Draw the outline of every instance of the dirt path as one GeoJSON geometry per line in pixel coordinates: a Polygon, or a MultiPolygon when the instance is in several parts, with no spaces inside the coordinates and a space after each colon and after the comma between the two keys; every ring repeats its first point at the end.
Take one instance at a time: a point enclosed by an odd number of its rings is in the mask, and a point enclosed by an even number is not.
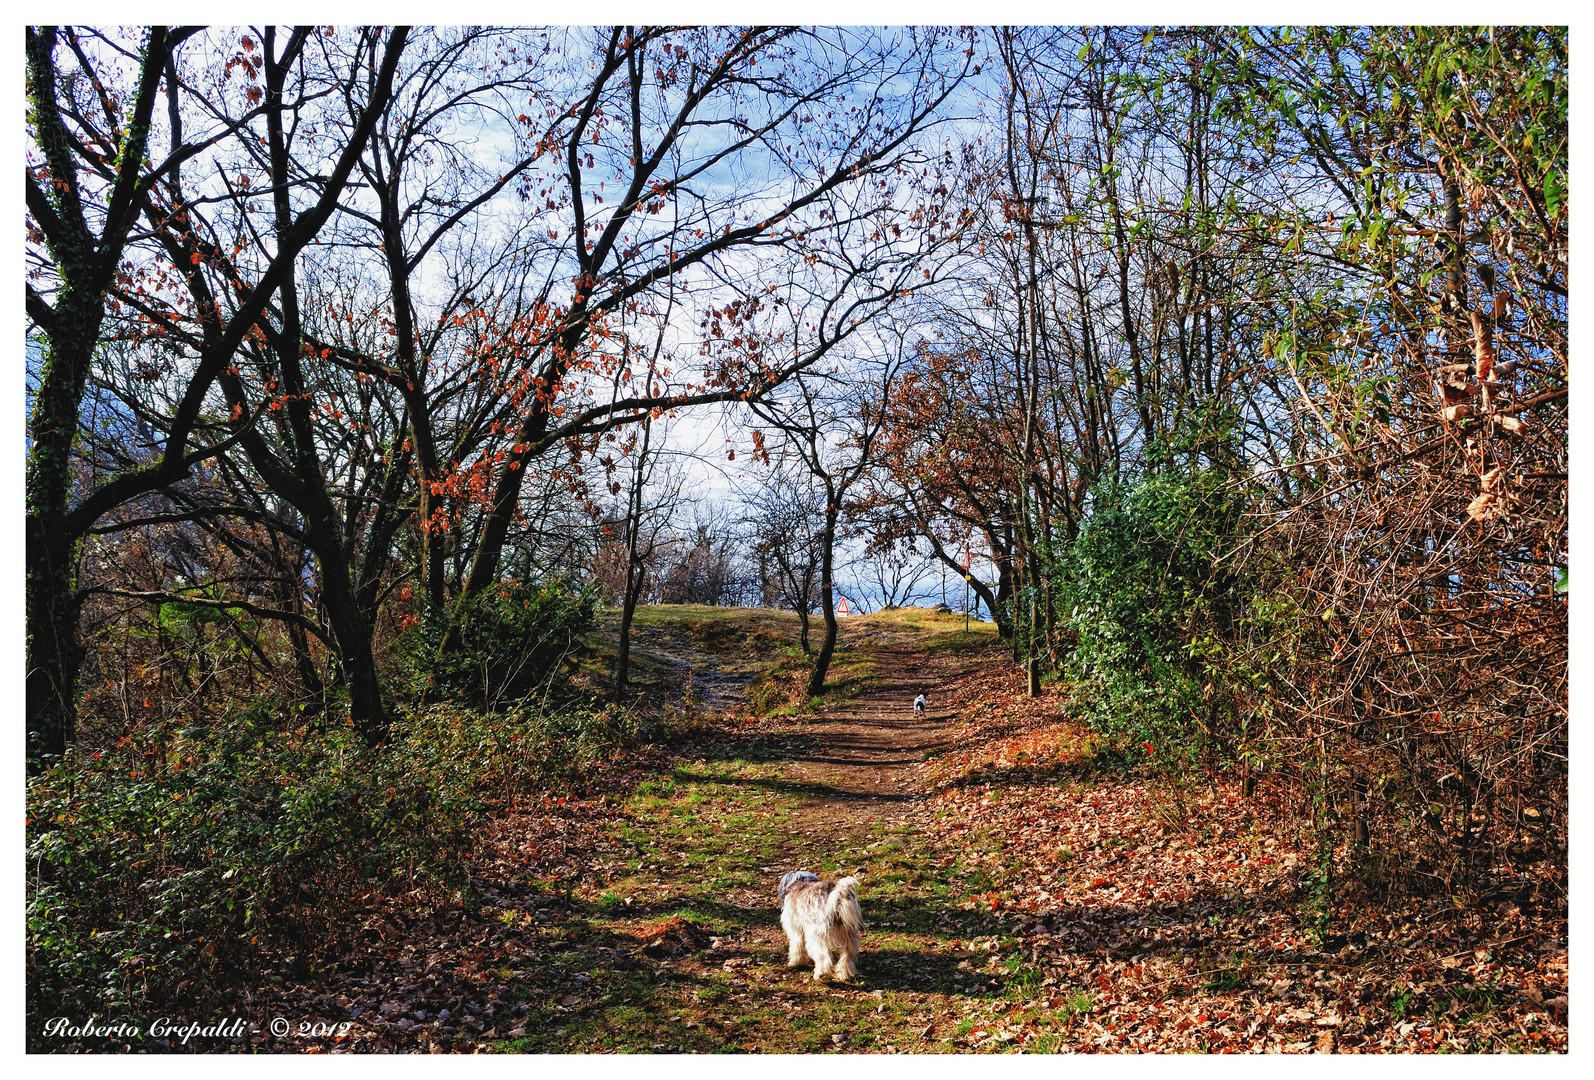
{"type": "Polygon", "coordinates": [[[788,774],[811,789],[796,808],[793,833],[781,850],[793,868],[812,858],[815,843],[848,844],[871,832],[873,820],[924,796],[922,764],[933,754],[947,749],[952,712],[938,690],[971,670],[969,663],[927,658],[922,651],[898,645],[873,648],[873,662],[882,674],[864,696],[829,707],[807,721],[807,737],[791,745],[791,756],[783,764],[788,774]],[[915,714],[910,703],[919,692],[928,692],[932,702],[922,717],[915,714]]]}
{"type": "Polygon", "coordinates": [[[546,998],[544,1021],[512,1028],[510,1049],[809,1052],[834,1050],[913,1051],[948,1048],[969,1029],[957,1007],[1003,997],[1017,966],[1003,966],[996,921],[966,902],[963,874],[945,872],[924,837],[927,762],[952,744],[956,711],[944,689],[978,669],[986,654],[931,648],[925,632],[859,622],[848,625],[843,640],[852,669],[869,671],[858,694],[777,722],[677,765],[668,776],[641,784],[595,848],[592,866],[606,887],[541,909],[560,938],[541,957],[535,980],[561,989],[540,994],[522,983],[517,995],[546,998]],[[780,874],[798,868],[860,876],[867,928],[861,978],[853,985],[814,982],[811,969],[786,970],[775,893],[780,874]],[[924,717],[914,716],[911,699],[924,690],[932,701],[924,717]]]}

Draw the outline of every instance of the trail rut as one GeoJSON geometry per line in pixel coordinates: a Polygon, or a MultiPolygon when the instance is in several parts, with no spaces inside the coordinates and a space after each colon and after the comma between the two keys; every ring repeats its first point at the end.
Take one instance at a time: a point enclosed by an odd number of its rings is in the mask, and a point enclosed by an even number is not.
{"type": "Polygon", "coordinates": [[[949,746],[953,713],[938,690],[972,669],[970,664],[933,656],[899,645],[881,645],[873,651],[880,672],[873,687],[858,698],[834,704],[807,718],[789,758],[781,764],[791,779],[809,789],[798,807],[783,853],[796,864],[813,855],[816,842],[840,843],[856,839],[871,828],[875,817],[889,815],[894,806],[922,798],[921,765],[931,756],[949,746]],[[911,705],[914,695],[927,692],[931,703],[922,717],[914,715],[911,705]]]}

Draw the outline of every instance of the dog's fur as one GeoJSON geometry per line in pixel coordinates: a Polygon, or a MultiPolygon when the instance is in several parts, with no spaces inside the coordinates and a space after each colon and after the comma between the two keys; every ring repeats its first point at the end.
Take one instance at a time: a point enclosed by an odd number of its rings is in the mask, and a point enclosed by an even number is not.
{"type": "Polygon", "coordinates": [[[915,699],[913,703],[913,711],[917,717],[923,714],[928,704],[927,696],[921,692],[915,699]]]}
{"type": "Polygon", "coordinates": [[[833,972],[839,982],[855,979],[864,923],[856,891],[857,879],[849,876],[836,881],[823,881],[805,869],[784,875],[780,883],[781,925],[789,941],[788,967],[795,968],[811,960],[814,964],[814,978],[818,980],[833,972]],[[840,954],[839,959],[833,959],[832,952],[840,954]]]}
{"type": "Polygon", "coordinates": [[[805,869],[787,873],[781,879],[779,887],[779,902],[784,906],[786,896],[793,884],[802,881],[814,882],[821,880],[817,875],[805,869]]]}

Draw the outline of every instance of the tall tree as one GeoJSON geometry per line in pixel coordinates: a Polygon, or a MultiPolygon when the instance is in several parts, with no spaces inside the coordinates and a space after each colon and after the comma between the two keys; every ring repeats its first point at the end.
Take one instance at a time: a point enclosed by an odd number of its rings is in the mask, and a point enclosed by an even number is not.
{"type": "MultiPolygon", "coordinates": [[[[637,607],[647,588],[649,575],[681,500],[684,479],[678,470],[669,468],[668,449],[656,443],[655,420],[649,416],[632,430],[624,449],[631,462],[629,483],[625,484],[626,510],[621,521],[624,570],[621,582],[621,614],[615,676],[615,693],[622,696],[626,691],[630,665],[631,632],[637,607]]],[[[650,368],[656,366],[664,339],[661,331],[650,368]]],[[[610,488],[620,487],[617,480],[610,488]]]]}
{"type": "Polygon", "coordinates": [[[770,452],[788,458],[807,472],[823,494],[824,506],[816,537],[819,557],[819,602],[826,630],[813,663],[807,688],[809,698],[821,695],[838,638],[836,572],[837,542],[844,502],[874,467],[876,450],[905,359],[906,345],[901,330],[876,342],[879,352],[855,357],[844,374],[837,368],[828,373],[805,373],[789,381],[781,398],[751,402],[752,412],[780,438],[770,452]]]}
{"type": "Polygon", "coordinates": [[[1288,372],[1318,466],[1298,484],[1287,537],[1313,564],[1290,583],[1297,603],[1319,617],[1289,681],[1314,692],[1286,695],[1289,730],[1319,750],[1300,781],[1317,793],[1325,837],[1344,821],[1362,847],[1374,822],[1410,822],[1381,842],[1400,846],[1427,835],[1452,887],[1464,888],[1495,860],[1482,846],[1511,832],[1509,807],[1528,793],[1558,807],[1567,729],[1565,566],[1567,553],[1567,40],[1565,28],[1428,28],[1260,32],[1220,44],[1222,109],[1261,141],[1313,165],[1318,197],[1290,204],[1282,225],[1287,266],[1335,268],[1310,305],[1290,312],[1268,341],[1272,362],[1288,372]]]}
{"type": "MultiPolygon", "coordinates": [[[[114,50],[72,30],[30,27],[26,35],[30,144],[26,183],[32,269],[27,287],[27,315],[45,341],[30,420],[26,515],[27,721],[29,762],[64,752],[74,733],[76,679],[84,655],[76,632],[80,602],[75,580],[80,541],[101,516],[132,498],[183,479],[196,464],[219,453],[229,439],[219,436],[193,446],[206,396],[287,276],[299,253],[325,224],[386,99],[405,34],[393,32],[365,108],[352,117],[345,143],[320,183],[319,198],[287,223],[269,260],[242,290],[230,317],[214,306],[194,313],[204,325],[202,342],[169,420],[161,451],[153,460],[118,473],[86,491],[73,491],[71,458],[85,386],[89,383],[111,293],[137,310],[144,298],[116,286],[138,217],[149,216],[155,259],[170,259],[173,244],[189,257],[164,263],[167,277],[195,276],[207,251],[191,222],[199,207],[182,196],[181,166],[243,132],[246,121],[280,115],[281,102],[260,105],[192,141],[183,138],[175,52],[195,31],[152,27],[140,47],[137,79],[129,88],[118,85],[114,50]],[[168,100],[166,154],[151,165],[156,103],[164,80],[168,100]],[[60,42],[68,43],[79,78],[64,78],[56,67],[60,42]]],[[[295,60],[309,32],[301,32],[288,51],[295,60]]]]}
{"type": "Polygon", "coordinates": [[[746,499],[748,513],[745,520],[751,535],[763,587],[760,599],[765,606],[790,608],[799,615],[799,645],[805,657],[813,654],[810,639],[811,616],[820,602],[822,525],[826,518],[827,498],[805,466],[783,460],[778,465],[771,459],[769,470],[758,477],[758,485],[746,499]]]}

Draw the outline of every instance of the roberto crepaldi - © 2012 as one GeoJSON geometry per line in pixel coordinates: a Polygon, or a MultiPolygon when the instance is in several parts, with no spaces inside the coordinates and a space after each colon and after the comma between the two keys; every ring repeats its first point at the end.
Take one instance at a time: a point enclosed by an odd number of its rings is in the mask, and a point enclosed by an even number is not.
{"type": "Polygon", "coordinates": [[[92,1016],[79,1023],[65,1017],[54,1017],[46,1021],[43,1032],[44,1037],[85,1038],[175,1038],[186,1044],[192,1037],[232,1039],[252,1032],[254,1028],[246,1018],[231,1018],[206,1024],[176,1021],[163,1017],[150,1022],[147,1030],[132,1022],[113,1022],[92,1016]]]}

